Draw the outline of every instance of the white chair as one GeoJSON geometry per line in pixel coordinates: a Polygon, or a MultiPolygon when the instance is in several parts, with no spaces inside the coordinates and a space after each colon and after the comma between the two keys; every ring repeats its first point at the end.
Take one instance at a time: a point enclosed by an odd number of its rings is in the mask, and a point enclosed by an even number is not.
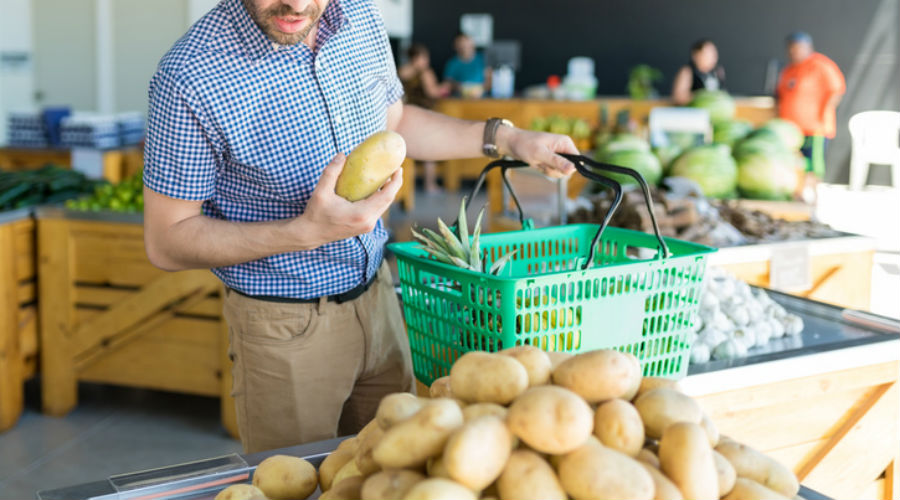
{"type": "Polygon", "coordinates": [[[705,143],[711,142],[712,136],[712,128],[708,111],[703,109],[684,107],[656,107],[651,110],[648,123],[651,146],[664,146],[670,144],[666,132],[672,132],[702,134],[705,143]]]}
{"type": "Polygon", "coordinates": [[[849,129],[852,140],[852,149],[850,167],[850,190],[860,190],[866,184],[870,163],[891,165],[892,171],[892,186],[900,188],[900,112],[892,111],[864,111],[856,114],[849,119],[849,129]]]}

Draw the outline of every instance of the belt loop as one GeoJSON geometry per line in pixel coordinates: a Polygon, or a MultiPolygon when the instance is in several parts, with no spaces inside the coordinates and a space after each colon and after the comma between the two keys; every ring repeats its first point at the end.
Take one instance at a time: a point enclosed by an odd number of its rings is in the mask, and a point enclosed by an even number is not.
{"type": "Polygon", "coordinates": [[[318,315],[322,316],[325,315],[326,307],[327,309],[328,298],[327,296],[323,296],[319,298],[317,308],[318,315]]]}

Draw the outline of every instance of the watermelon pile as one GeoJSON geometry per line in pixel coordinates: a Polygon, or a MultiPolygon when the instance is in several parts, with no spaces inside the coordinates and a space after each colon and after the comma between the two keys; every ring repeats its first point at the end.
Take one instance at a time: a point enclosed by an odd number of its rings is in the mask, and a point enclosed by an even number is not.
{"type": "MultiPolygon", "coordinates": [[[[633,134],[624,133],[606,136],[603,143],[598,145],[595,157],[597,161],[634,169],[642,176],[649,185],[657,185],[663,177],[663,166],[658,158],[651,150],[649,143],[642,138],[633,134]]],[[[638,184],[632,177],[622,174],[615,174],[603,172],[605,176],[610,177],[623,185],[638,184]]]]}

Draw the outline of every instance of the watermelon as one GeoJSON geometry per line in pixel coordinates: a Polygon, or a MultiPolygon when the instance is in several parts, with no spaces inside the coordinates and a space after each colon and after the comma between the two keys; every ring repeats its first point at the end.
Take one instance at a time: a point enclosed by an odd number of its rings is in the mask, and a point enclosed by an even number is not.
{"type": "Polygon", "coordinates": [[[775,154],[782,153],[787,151],[784,144],[778,135],[771,129],[760,128],[752,132],[746,137],[735,145],[733,151],[735,158],[738,159],[749,154],[761,153],[770,154],[775,154]]]}
{"type": "Polygon", "coordinates": [[[681,154],[684,149],[678,146],[667,145],[665,146],[660,146],[654,147],[652,151],[659,161],[662,167],[664,172],[668,172],[669,169],[674,160],[681,154]]]}
{"type": "Polygon", "coordinates": [[[736,109],[736,105],[734,100],[727,92],[719,90],[699,90],[694,92],[692,100],[688,106],[705,109],[709,112],[710,119],[714,124],[719,122],[733,119],[736,109]]]}
{"type": "Polygon", "coordinates": [[[787,150],[794,151],[798,151],[802,146],[805,138],[803,133],[797,125],[790,121],[785,119],[775,118],[765,123],[762,128],[773,132],[780,140],[787,150]]]}
{"type": "Polygon", "coordinates": [[[734,196],[737,185],[737,166],[730,153],[730,148],[723,145],[708,145],[692,148],[681,155],[673,162],[668,175],[675,177],[684,177],[692,180],[700,186],[705,196],[713,198],[722,198],[734,196]]]}
{"type": "Polygon", "coordinates": [[[737,186],[742,196],[747,198],[773,200],[790,200],[799,181],[799,171],[797,167],[797,154],[783,151],[775,153],[757,152],[745,154],[738,161],[738,177],[737,186]]]}
{"type": "Polygon", "coordinates": [[[733,147],[735,143],[741,140],[745,137],[752,131],[753,127],[749,122],[733,120],[719,121],[714,125],[713,134],[713,143],[724,144],[733,147]]]}
{"type": "MultiPolygon", "coordinates": [[[[642,176],[649,185],[657,185],[661,179],[663,174],[663,170],[660,162],[654,154],[650,152],[641,150],[623,150],[612,152],[602,157],[599,161],[615,165],[634,169],[642,176]]],[[[613,179],[624,185],[632,184],[637,185],[637,181],[632,177],[624,174],[602,172],[604,175],[613,179]]]]}
{"type": "Polygon", "coordinates": [[[627,133],[622,133],[613,135],[607,138],[603,144],[599,145],[595,156],[599,161],[607,154],[617,151],[636,150],[650,152],[650,146],[648,142],[642,138],[636,135],[627,133]]]}

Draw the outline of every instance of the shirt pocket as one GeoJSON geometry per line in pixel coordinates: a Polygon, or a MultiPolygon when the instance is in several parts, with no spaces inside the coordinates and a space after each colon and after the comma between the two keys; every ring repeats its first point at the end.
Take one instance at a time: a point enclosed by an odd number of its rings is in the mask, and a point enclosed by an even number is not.
{"type": "Polygon", "coordinates": [[[383,75],[372,73],[364,76],[360,82],[360,90],[356,94],[354,107],[357,120],[361,125],[365,137],[374,133],[385,129],[387,124],[387,83],[383,75]]]}

